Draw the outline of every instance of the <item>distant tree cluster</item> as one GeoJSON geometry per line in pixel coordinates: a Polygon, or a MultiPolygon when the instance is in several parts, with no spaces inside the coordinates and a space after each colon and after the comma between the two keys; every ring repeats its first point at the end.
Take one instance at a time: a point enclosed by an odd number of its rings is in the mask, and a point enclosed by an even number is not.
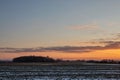
{"type": "MultiPolygon", "coordinates": [[[[120,61],[108,60],[107,59],[98,61],[96,60],[76,60],[72,61],[70,60],[66,60],[56,59],[56,60],[52,58],[48,57],[38,56],[20,56],[22,57],[17,57],[13,59],[13,62],[83,62],[87,63],[85,62],[90,63],[103,63],[107,64],[105,63],[116,64],[120,64],[120,61]]],[[[0,61],[1,63],[3,62],[1,61],[0,61]]]]}
{"type": "Polygon", "coordinates": [[[73,62],[79,62],[92,63],[96,63],[109,64],[120,64],[120,61],[107,59],[103,59],[105,60],[76,60],[73,62]]]}
{"type": "Polygon", "coordinates": [[[54,62],[57,61],[49,57],[36,56],[22,56],[20,57],[15,58],[14,57],[13,62],[54,62]]]}
{"type": "Polygon", "coordinates": [[[103,60],[99,60],[101,61],[93,60],[89,60],[85,62],[92,63],[105,63],[116,64],[120,64],[120,61],[111,60],[107,59],[103,60]]]}

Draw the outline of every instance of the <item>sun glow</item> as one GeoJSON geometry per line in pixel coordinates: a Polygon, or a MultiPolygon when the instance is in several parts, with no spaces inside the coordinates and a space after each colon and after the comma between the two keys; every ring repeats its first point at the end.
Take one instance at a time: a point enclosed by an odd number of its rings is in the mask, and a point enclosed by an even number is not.
{"type": "Polygon", "coordinates": [[[36,56],[47,56],[51,57],[55,59],[59,59],[70,60],[98,60],[107,59],[120,60],[120,49],[111,49],[107,50],[98,50],[90,52],[85,52],[87,53],[83,52],[85,53],[71,53],[65,52],[67,53],[63,52],[54,51],[52,52],[31,52],[17,53],[0,53],[1,56],[0,57],[2,60],[10,60],[14,58],[14,57],[23,56],[35,55],[36,56]]]}

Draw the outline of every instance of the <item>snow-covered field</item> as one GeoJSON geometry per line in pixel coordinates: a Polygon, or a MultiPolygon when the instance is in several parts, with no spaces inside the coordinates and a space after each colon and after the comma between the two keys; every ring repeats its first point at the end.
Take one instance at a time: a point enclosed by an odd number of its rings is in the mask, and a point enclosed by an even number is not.
{"type": "Polygon", "coordinates": [[[74,63],[70,62],[72,63],[62,62],[64,63],[43,63],[45,64],[39,63],[14,63],[4,64],[0,64],[0,80],[120,80],[120,65],[118,64],[96,64],[80,63],[74,63]]]}

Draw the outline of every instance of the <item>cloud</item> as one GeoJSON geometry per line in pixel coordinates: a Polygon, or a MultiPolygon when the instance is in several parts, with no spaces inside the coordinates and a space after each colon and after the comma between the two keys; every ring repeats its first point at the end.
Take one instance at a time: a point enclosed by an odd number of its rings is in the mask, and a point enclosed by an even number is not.
{"type": "Polygon", "coordinates": [[[112,41],[114,42],[110,41],[112,42],[108,42],[108,43],[105,47],[105,49],[119,49],[120,47],[120,41],[116,42],[112,41]]]}
{"type": "Polygon", "coordinates": [[[15,53],[30,52],[52,52],[57,51],[58,52],[73,53],[85,53],[94,51],[98,50],[102,50],[115,49],[120,49],[120,33],[117,33],[114,37],[105,39],[98,39],[94,41],[83,42],[81,43],[86,43],[87,44],[92,43],[88,46],[89,45],[75,46],[63,46],[49,47],[44,47],[30,48],[12,48],[6,47],[0,48],[0,52],[3,53],[15,53]],[[93,45],[94,44],[96,45],[93,45]]]}
{"type": "Polygon", "coordinates": [[[95,30],[99,28],[98,24],[94,23],[90,24],[78,25],[70,26],[67,28],[74,30],[95,30]]]}
{"type": "Polygon", "coordinates": [[[79,47],[71,46],[73,47],[69,46],[65,46],[61,47],[51,47],[41,48],[43,47],[39,48],[0,48],[0,52],[9,53],[15,53],[28,52],[50,52],[54,51],[65,52],[89,52],[89,50],[85,49],[81,49],[84,47],[79,47]]]}
{"type": "Polygon", "coordinates": [[[120,25],[120,23],[115,21],[112,21],[104,23],[106,25],[104,26],[113,27],[119,27],[120,25]]]}
{"type": "Polygon", "coordinates": [[[117,33],[116,38],[115,36],[115,40],[120,40],[120,33],[117,33]]]}
{"type": "Polygon", "coordinates": [[[72,52],[77,53],[82,53],[91,52],[97,50],[101,50],[116,49],[120,49],[120,42],[118,41],[119,42],[110,41],[106,42],[108,41],[104,42],[105,43],[107,44],[104,46],[83,46],[85,47],[81,46],[64,46],[58,47],[60,46],[56,47],[50,47],[42,48],[44,47],[36,48],[0,48],[0,52],[9,53],[14,53],[29,52],[51,52],[54,51],[63,52],[67,53],[65,52],[70,53],[74,53],[72,52]]]}

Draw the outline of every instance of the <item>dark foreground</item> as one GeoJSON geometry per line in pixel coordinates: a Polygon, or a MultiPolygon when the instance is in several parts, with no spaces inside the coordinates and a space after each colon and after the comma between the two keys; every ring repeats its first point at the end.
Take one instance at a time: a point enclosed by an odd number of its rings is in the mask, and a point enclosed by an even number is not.
{"type": "Polygon", "coordinates": [[[87,63],[71,62],[60,62],[58,63],[1,63],[0,66],[0,80],[120,80],[120,64],[103,64],[87,63]]]}

